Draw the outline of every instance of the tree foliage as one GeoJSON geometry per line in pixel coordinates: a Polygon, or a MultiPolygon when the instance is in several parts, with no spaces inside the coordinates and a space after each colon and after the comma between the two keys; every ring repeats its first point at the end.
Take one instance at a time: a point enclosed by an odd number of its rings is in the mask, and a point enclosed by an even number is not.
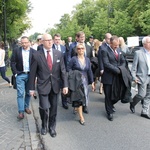
{"type": "Polygon", "coordinates": [[[87,37],[91,34],[96,38],[100,39],[101,41],[104,37],[104,34],[108,32],[119,36],[123,36],[125,38],[129,36],[139,35],[146,35],[150,34],[150,17],[149,19],[150,11],[150,0],[140,1],[142,0],[82,0],[82,2],[74,7],[75,8],[74,12],[73,10],[70,18],[69,15],[63,16],[62,17],[59,24],[56,24],[55,28],[50,29],[48,33],[53,33],[53,34],[57,32],[61,33],[63,39],[66,39],[67,36],[73,36],[74,38],[75,33],[81,30],[85,31],[85,33],[87,37]]]}
{"type": "Polygon", "coordinates": [[[5,4],[6,15],[6,28],[7,40],[10,41],[13,39],[15,39],[19,38],[26,29],[30,28],[31,24],[30,20],[28,18],[28,14],[31,10],[31,5],[29,1],[30,0],[5,0],[5,2],[4,4],[4,0],[0,0],[0,7],[1,9],[0,14],[0,18],[3,18],[1,19],[0,20],[0,31],[2,38],[4,35],[4,20],[3,9],[5,4]]]}

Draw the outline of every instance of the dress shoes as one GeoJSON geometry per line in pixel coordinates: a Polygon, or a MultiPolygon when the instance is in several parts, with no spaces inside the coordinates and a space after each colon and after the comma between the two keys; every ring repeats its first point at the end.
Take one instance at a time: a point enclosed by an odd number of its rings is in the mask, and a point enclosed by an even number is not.
{"type": "Polygon", "coordinates": [[[47,133],[47,128],[45,127],[44,129],[42,126],[41,130],[41,134],[44,135],[48,134],[47,133]]]}
{"type": "Polygon", "coordinates": [[[68,109],[68,105],[66,104],[64,104],[62,105],[64,109],[68,109]]]}
{"type": "Polygon", "coordinates": [[[27,114],[31,114],[31,110],[28,108],[26,108],[25,111],[27,114]]]}
{"type": "Polygon", "coordinates": [[[113,114],[108,114],[107,118],[108,116],[108,120],[113,121],[113,114]]]}
{"type": "Polygon", "coordinates": [[[55,130],[51,129],[50,128],[49,132],[51,136],[52,137],[56,137],[57,134],[55,130]]]}
{"type": "Polygon", "coordinates": [[[17,117],[19,120],[24,119],[24,114],[23,113],[19,113],[19,115],[17,117]]]}
{"type": "Polygon", "coordinates": [[[130,109],[132,113],[135,113],[135,108],[132,104],[131,102],[130,105],[130,109]]]}
{"type": "Polygon", "coordinates": [[[87,106],[83,106],[83,112],[87,114],[89,113],[87,106]]]}
{"type": "Polygon", "coordinates": [[[149,119],[150,119],[150,116],[147,114],[141,114],[141,118],[142,117],[149,119]]]}

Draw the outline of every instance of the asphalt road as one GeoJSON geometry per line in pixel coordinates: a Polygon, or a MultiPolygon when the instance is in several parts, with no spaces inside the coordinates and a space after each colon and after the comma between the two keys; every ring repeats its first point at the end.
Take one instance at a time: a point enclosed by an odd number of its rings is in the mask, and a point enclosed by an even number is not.
{"type": "MultiPolygon", "coordinates": [[[[129,104],[123,104],[119,101],[115,106],[117,111],[115,112],[113,121],[109,121],[107,118],[104,105],[104,95],[100,95],[97,88],[96,92],[90,92],[89,114],[84,114],[85,119],[86,123],[85,126],[80,125],[78,121],[79,120],[78,116],[73,114],[73,109],[70,103],[68,110],[63,109],[61,105],[61,101],[59,101],[58,108],[57,126],[56,128],[57,134],[56,138],[53,138],[48,134],[44,136],[40,136],[43,142],[46,150],[148,150],[150,147],[150,141],[149,143],[150,135],[150,120],[140,117],[141,110],[141,106],[142,107],[140,103],[136,106],[136,110],[135,114],[132,114],[129,109],[129,104]]],[[[38,100],[32,100],[32,104],[35,111],[35,117],[38,123],[40,129],[40,120],[38,110],[38,100]]],[[[132,89],[133,96],[136,93],[134,89],[132,89]]]]}

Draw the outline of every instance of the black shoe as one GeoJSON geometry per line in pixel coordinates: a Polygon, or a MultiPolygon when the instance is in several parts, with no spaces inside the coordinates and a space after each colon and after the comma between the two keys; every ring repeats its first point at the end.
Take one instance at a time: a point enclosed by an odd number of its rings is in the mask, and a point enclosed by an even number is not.
{"type": "Polygon", "coordinates": [[[130,105],[130,109],[132,113],[135,113],[135,108],[132,104],[131,102],[130,105]]]}
{"type": "Polygon", "coordinates": [[[87,114],[89,113],[87,106],[83,106],[83,112],[87,114]]]}
{"type": "Polygon", "coordinates": [[[150,116],[147,114],[141,114],[141,118],[142,117],[149,119],[150,119],[150,116]]]}
{"type": "Polygon", "coordinates": [[[144,101],[145,100],[141,100],[141,104],[143,105],[144,101]]]}
{"type": "Polygon", "coordinates": [[[42,126],[41,130],[41,134],[44,135],[48,134],[47,133],[47,128],[45,127],[44,129],[42,126]]]}
{"type": "Polygon", "coordinates": [[[49,132],[51,136],[52,137],[56,137],[57,134],[55,130],[50,129],[49,132]]]}
{"type": "Polygon", "coordinates": [[[64,104],[62,105],[64,109],[68,109],[68,105],[66,104],[64,104]]]}
{"type": "Polygon", "coordinates": [[[113,112],[116,112],[116,109],[113,105],[113,110],[112,108],[113,112]]]}
{"type": "Polygon", "coordinates": [[[108,116],[108,120],[113,121],[113,114],[108,114],[107,118],[108,116]]]}

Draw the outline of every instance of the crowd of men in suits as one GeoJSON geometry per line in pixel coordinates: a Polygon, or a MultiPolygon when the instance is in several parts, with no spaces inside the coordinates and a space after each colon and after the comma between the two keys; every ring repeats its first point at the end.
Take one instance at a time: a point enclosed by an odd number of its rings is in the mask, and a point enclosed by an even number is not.
{"type": "MultiPolygon", "coordinates": [[[[11,67],[13,74],[16,78],[17,90],[17,100],[19,116],[18,114],[17,119],[24,119],[24,112],[31,115],[31,111],[29,108],[30,100],[30,96],[35,96],[35,82],[37,77],[37,88],[39,96],[39,111],[42,122],[41,134],[44,135],[47,133],[47,120],[50,134],[53,138],[57,135],[55,130],[56,126],[57,106],[57,101],[59,92],[61,91],[61,97],[62,105],[64,109],[68,109],[68,98],[63,95],[68,94],[68,83],[67,79],[66,72],[68,72],[68,66],[70,61],[73,56],[76,56],[76,47],[78,43],[82,43],[85,48],[85,56],[91,59],[92,57],[93,46],[85,42],[86,39],[84,31],[81,31],[76,34],[74,43],[72,41],[72,37],[68,37],[68,42],[64,45],[61,44],[61,34],[55,34],[53,38],[48,34],[44,34],[38,38],[39,44],[36,50],[31,47],[28,37],[24,36],[21,39],[21,47],[14,49],[11,59],[11,67]]],[[[135,106],[139,101],[143,100],[141,116],[145,118],[150,119],[149,113],[150,97],[150,37],[148,36],[144,37],[142,41],[143,45],[143,49],[135,52],[135,54],[131,71],[128,68],[127,61],[120,48],[119,47],[119,40],[117,36],[113,36],[109,33],[105,33],[105,42],[99,47],[98,58],[99,70],[104,91],[105,97],[105,107],[108,120],[113,121],[113,116],[116,110],[115,105],[120,99],[122,103],[129,103],[131,112],[134,113],[135,111],[135,106]],[[132,79],[138,86],[138,93],[132,100],[131,87],[131,83],[132,79]]],[[[83,112],[88,113],[88,107],[84,105],[83,112]]],[[[93,39],[93,36],[89,37],[93,39]]]]}

